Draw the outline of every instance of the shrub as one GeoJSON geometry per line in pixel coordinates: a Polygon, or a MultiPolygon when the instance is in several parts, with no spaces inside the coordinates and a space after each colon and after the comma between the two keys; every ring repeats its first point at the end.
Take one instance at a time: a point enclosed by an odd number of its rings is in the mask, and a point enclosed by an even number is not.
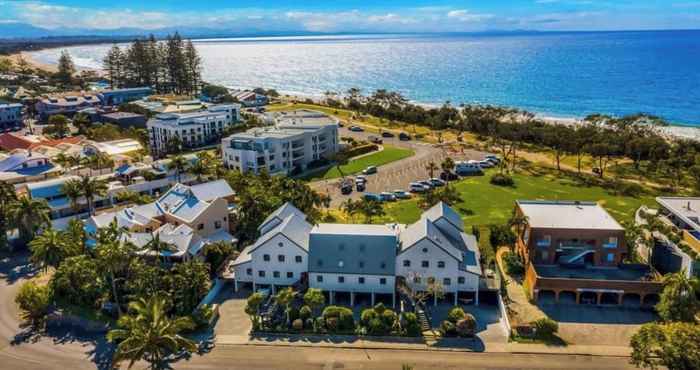
{"type": "Polygon", "coordinates": [[[21,286],[15,298],[15,301],[22,312],[21,316],[24,321],[32,326],[36,327],[42,324],[45,320],[47,313],[48,315],[51,300],[49,288],[46,286],[40,286],[31,281],[21,286]]]}
{"type": "Polygon", "coordinates": [[[362,311],[360,323],[366,333],[370,335],[387,335],[391,333],[397,322],[397,314],[392,310],[388,309],[381,303],[380,303],[371,308],[366,309],[362,311]]]}
{"type": "Polygon", "coordinates": [[[50,285],[53,295],[63,301],[70,304],[87,307],[97,307],[98,301],[100,297],[103,287],[100,283],[102,280],[98,274],[99,270],[94,259],[83,255],[72,257],[66,259],[55,272],[51,280],[50,285]]]}
{"type": "Polygon", "coordinates": [[[474,336],[477,326],[475,318],[470,314],[465,314],[464,318],[457,321],[456,326],[456,330],[458,335],[462,337],[469,337],[474,336]]]}
{"type": "Polygon", "coordinates": [[[638,183],[620,182],[617,187],[617,192],[621,195],[637,198],[645,192],[644,188],[638,183]]]}
{"type": "Polygon", "coordinates": [[[513,178],[507,175],[503,174],[496,174],[491,177],[490,182],[491,184],[499,186],[514,186],[515,184],[513,178]]]}
{"type": "Polygon", "coordinates": [[[303,305],[299,311],[299,318],[300,318],[305,321],[309,319],[311,317],[312,313],[311,308],[307,305],[303,305]]]}
{"type": "Polygon", "coordinates": [[[295,319],[292,323],[292,328],[297,331],[301,331],[303,328],[303,320],[299,319],[295,319]]]}
{"type": "Polygon", "coordinates": [[[205,304],[198,309],[194,311],[191,317],[195,324],[197,329],[202,329],[208,326],[214,314],[213,310],[211,306],[205,304]]]}
{"type": "Polygon", "coordinates": [[[440,330],[441,334],[446,337],[455,336],[456,334],[456,328],[455,324],[447,320],[445,320],[441,323],[440,330]]]}
{"type": "Polygon", "coordinates": [[[329,331],[349,331],[354,330],[355,326],[352,310],[346,307],[334,306],[328,306],[323,310],[322,316],[326,323],[326,326],[329,331]]]}
{"type": "Polygon", "coordinates": [[[456,306],[449,310],[447,317],[447,321],[449,321],[452,323],[457,323],[457,322],[465,317],[465,313],[461,307],[456,306]]]}
{"type": "Polygon", "coordinates": [[[504,255],[503,260],[505,264],[507,272],[511,275],[522,275],[524,272],[524,265],[520,259],[515,253],[509,252],[504,255]]]}
{"type": "Polygon", "coordinates": [[[421,328],[416,314],[411,312],[407,312],[403,314],[403,327],[407,336],[421,336],[421,328]]]}
{"type": "Polygon", "coordinates": [[[489,225],[489,239],[490,243],[494,249],[496,249],[501,246],[508,245],[513,245],[516,241],[517,236],[508,225],[489,225]]]}
{"type": "Polygon", "coordinates": [[[480,242],[480,228],[476,225],[472,225],[472,233],[475,237],[478,243],[479,240],[480,242]]]}
{"type": "Polygon", "coordinates": [[[547,337],[551,336],[558,331],[558,323],[550,318],[545,317],[532,322],[531,325],[535,327],[536,335],[542,337],[547,337]]]}

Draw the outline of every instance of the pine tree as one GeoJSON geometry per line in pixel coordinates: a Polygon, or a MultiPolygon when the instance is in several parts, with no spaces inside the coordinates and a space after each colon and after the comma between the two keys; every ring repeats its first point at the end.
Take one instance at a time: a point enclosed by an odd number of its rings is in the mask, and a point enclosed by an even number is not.
{"type": "Polygon", "coordinates": [[[63,50],[59,59],[58,64],[58,70],[55,76],[59,81],[65,85],[70,85],[72,81],[72,76],[76,71],[75,66],[69,53],[67,50],[63,50]]]}
{"type": "Polygon", "coordinates": [[[185,57],[186,61],[187,73],[189,79],[188,84],[188,93],[195,95],[199,91],[201,79],[201,58],[198,54],[196,49],[193,44],[191,40],[188,40],[185,45],[185,57]]]}
{"type": "Polygon", "coordinates": [[[108,52],[103,60],[103,69],[107,72],[107,76],[110,83],[111,88],[116,88],[121,87],[123,83],[122,79],[123,69],[123,54],[120,48],[115,44],[108,52]]]}

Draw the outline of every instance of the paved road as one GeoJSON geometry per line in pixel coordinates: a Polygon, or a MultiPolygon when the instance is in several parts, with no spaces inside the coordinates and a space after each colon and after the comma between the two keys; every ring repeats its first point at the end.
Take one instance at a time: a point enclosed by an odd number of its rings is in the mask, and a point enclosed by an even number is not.
{"type": "MultiPolygon", "coordinates": [[[[462,153],[449,152],[443,149],[427,143],[413,140],[409,141],[401,141],[396,138],[382,138],[385,144],[414,150],[414,156],[380,166],[377,174],[369,175],[366,192],[378,193],[384,191],[392,191],[398,189],[407,190],[410,182],[418,180],[424,180],[430,177],[426,167],[431,160],[439,166],[443,159],[448,156],[456,160],[482,159],[486,153],[473,150],[466,150],[462,153]]],[[[314,189],[331,195],[331,207],[337,207],[348,198],[359,199],[363,193],[355,191],[349,195],[342,195],[338,186],[340,179],[322,180],[311,183],[310,186],[314,189]]],[[[363,132],[351,132],[346,127],[340,128],[340,136],[366,140],[370,135],[378,136],[378,134],[363,132]]],[[[434,175],[439,176],[439,169],[434,175]]]]}

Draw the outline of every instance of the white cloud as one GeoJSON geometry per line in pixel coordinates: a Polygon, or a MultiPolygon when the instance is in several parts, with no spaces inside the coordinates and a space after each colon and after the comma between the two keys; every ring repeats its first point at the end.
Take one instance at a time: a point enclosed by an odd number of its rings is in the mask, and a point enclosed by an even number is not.
{"type": "Polygon", "coordinates": [[[463,22],[478,22],[494,18],[493,14],[482,14],[470,12],[471,11],[464,9],[459,10],[452,10],[447,13],[447,17],[450,18],[456,19],[463,22]]]}

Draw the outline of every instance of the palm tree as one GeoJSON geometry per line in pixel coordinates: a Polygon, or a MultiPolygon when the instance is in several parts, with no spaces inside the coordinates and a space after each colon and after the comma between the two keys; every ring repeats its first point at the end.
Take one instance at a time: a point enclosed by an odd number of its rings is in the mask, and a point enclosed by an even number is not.
{"type": "Polygon", "coordinates": [[[509,222],[509,226],[517,228],[516,229],[518,239],[522,241],[523,235],[526,229],[529,220],[527,216],[517,213],[515,210],[509,222]]]}
{"type": "Polygon", "coordinates": [[[140,298],[136,301],[130,302],[129,309],[132,314],[121,317],[118,322],[119,329],[112,330],[106,335],[109,342],[119,342],[113,358],[113,364],[116,368],[123,361],[128,360],[130,369],[138,360],[145,360],[150,363],[152,369],[158,368],[167,356],[185,351],[190,352],[196,351],[196,343],[180,335],[183,330],[192,330],[195,326],[194,322],[188,317],[181,317],[174,319],[170,319],[165,312],[165,300],[159,296],[153,296],[148,299],[140,298]]]}
{"type": "Polygon", "coordinates": [[[107,272],[110,277],[111,286],[112,290],[112,294],[120,316],[122,312],[117,287],[117,275],[126,269],[129,264],[134,248],[130,243],[121,241],[119,235],[117,240],[110,240],[113,236],[113,234],[106,238],[102,237],[98,237],[98,243],[95,249],[98,264],[103,271],[107,272]]]}
{"type": "Polygon", "coordinates": [[[72,179],[67,181],[62,185],[61,190],[62,193],[69,198],[71,205],[72,209],[77,212],[79,209],[78,199],[79,200],[83,193],[82,186],[81,182],[77,179],[72,179]]]}
{"type": "Polygon", "coordinates": [[[168,166],[170,169],[174,169],[176,172],[176,176],[177,182],[180,182],[181,178],[181,173],[185,171],[187,168],[189,163],[188,162],[183,156],[179,155],[173,157],[170,162],[168,166]]]}
{"type": "Polygon", "coordinates": [[[42,226],[49,225],[50,221],[50,209],[46,201],[42,199],[41,200],[33,199],[26,197],[21,197],[18,201],[12,204],[9,210],[10,219],[14,226],[18,228],[20,233],[20,239],[25,242],[31,240],[42,226]]]}
{"type": "Polygon", "coordinates": [[[455,163],[453,159],[449,157],[447,157],[442,161],[440,166],[442,170],[446,172],[450,172],[454,169],[455,165],[455,163]]]}
{"type": "Polygon", "coordinates": [[[440,168],[435,164],[436,163],[432,161],[428,163],[425,168],[429,172],[430,178],[433,178],[434,176],[434,172],[440,168]]]}
{"type": "Polygon", "coordinates": [[[53,160],[54,162],[65,168],[66,167],[70,164],[70,160],[69,160],[68,156],[64,155],[66,154],[62,152],[58,154],[53,158],[53,160]]]}
{"type": "Polygon", "coordinates": [[[107,192],[108,187],[105,181],[92,178],[88,176],[82,176],[79,181],[82,194],[85,198],[87,202],[89,212],[92,216],[94,213],[94,207],[93,202],[96,196],[105,196],[107,192]]]}
{"type": "Polygon", "coordinates": [[[664,276],[663,280],[664,288],[659,301],[655,308],[664,321],[674,322],[678,321],[689,322],[694,322],[700,309],[700,303],[697,294],[700,290],[700,280],[697,278],[689,278],[685,270],[664,276]]]}
{"type": "Polygon", "coordinates": [[[67,240],[66,235],[53,229],[49,228],[32,240],[29,244],[31,252],[31,261],[35,264],[41,266],[44,271],[48,271],[49,267],[57,268],[64,259],[69,256],[75,254],[68,250],[72,248],[71,243],[67,240]]]}
{"type": "Polygon", "coordinates": [[[290,287],[288,287],[279,291],[275,297],[276,302],[281,306],[285,307],[285,312],[287,316],[287,321],[289,324],[290,318],[290,306],[294,299],[296,292],[290,287]]]}
{"type": "Polygon", "coordinates": [[[365,198],[360,200],[358,206],[360,214],[361,213],[364,215],[368,223],[372,224],[372,218],[376,216],[380,217],[384,215],[385,213],[382,203],[378,201],[365,198]]]}
{"type": "Polygon", "coordinates": [[[204,177],[210,174],[210,169],[202,160],[198,160],[189,167],[188,170],[191,174],[195,175],[198,183],[202,181],[204,177]]]}
{"type": "Polygon", "coordinates": [[[172,251],[173,249],[171,245],[163,241],[161,241],[158,232],[152,236],[150,241],[145,245],[144,249],[145,251],[154,252],[156,262],[161,256],[165,261],[165,257],[162,252],[172,251]]]}
{"type": "Polygon", "coordinates": [[[356,215],[359,211],[359,206],[357,201],[356,203],[353,199],[349,198],[347,200],[342,203],[341,207],[345,213],[347,213],[351,218],[354,222],[354,215],[356,215]]]}

